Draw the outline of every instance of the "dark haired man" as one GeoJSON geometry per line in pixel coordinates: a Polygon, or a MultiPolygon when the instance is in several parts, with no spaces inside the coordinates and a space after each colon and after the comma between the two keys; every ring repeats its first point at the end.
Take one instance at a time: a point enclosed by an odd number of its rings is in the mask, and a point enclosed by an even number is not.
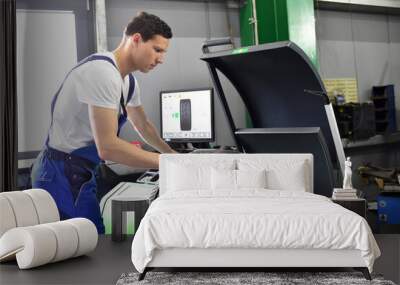
{"type": "Polygon", "coordinates": [[[100,234],[105,231],[96,195],[95,167],[104,159],[135,167],[150,168],[158,168],[159,154],[145,151],[132,145],[118,137],[120,129],[128,119],[145,141],[162,153],[174,152],[160,137],[152,123],[148,121],[140,101],[140,89],[132,72],[139,71],[146,73],[162,63],[172,34],[170,27],[157,16],[142,12],[131,21],[127,26],[120,44],[113,52],[98,53],[90,56],[79,63],[69,72],[55,95],[51,105],[51,124],[44,149],[35,161],[32,173],[32,187],[46,189],[52,196],[56,202],[62,219],[77,217],[85,217],[94,222],[100,234]]]}

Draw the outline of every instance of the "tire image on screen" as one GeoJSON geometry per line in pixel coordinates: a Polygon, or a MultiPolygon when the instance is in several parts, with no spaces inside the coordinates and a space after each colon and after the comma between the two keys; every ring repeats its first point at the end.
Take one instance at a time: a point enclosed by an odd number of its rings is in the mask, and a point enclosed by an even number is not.
{"type": "Polygon", "coordinates": [[[180,122],[181,130],[183,131],[187,131],[191,130],[191,103],[190,99],[183,99],[181,100],[180,101],[180,122]]]}

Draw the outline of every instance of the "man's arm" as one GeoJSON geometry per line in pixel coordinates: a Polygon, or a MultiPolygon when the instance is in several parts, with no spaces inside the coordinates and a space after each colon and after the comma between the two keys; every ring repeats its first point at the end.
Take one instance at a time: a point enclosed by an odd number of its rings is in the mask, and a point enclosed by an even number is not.
{"type": "Polygon", "coordinates": [[[144,140],[150,145],[162,153],[174,153],[175,151],[171,149],[169,145],[164,142],[159,135],[157,130],[154,126],[148,119],[146,115],[142,106],[138,106],[134,107],[127,107],[128,118],[132,124],[138,132],[142,138],[144,140]]]}
{"type": "Polygon", "coordinates": [[[89,114],[91,126],[99,156],[104,160],[109,160],[134,167],[149,168],[159,168],[159,154],[145,151],[132,145],[129,143],[117,137],[118,113],[113,109],[93,106],[89,105],[89,114]]]}

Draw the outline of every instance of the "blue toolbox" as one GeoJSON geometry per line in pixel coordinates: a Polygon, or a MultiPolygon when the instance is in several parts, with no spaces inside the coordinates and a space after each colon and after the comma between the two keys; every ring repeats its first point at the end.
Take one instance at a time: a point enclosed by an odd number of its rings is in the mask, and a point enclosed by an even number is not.
{"type": "Polygon", "coordinates": [[[381,224],[400,224],[400,195],[398,194],[381,194],[377,196],[378,210],[378,223],[381,224]]]}

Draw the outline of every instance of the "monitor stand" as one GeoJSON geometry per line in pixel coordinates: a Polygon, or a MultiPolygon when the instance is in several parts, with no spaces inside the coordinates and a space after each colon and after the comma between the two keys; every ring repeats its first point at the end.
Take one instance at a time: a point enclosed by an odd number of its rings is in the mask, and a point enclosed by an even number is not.
{"type": "Polygon", "coordinates": [[[210,144],[207,142],[199,142],[197,143],[190,143],[192,144],[194,148],[199,149],[208,149],[210,148],[210,144]]]}
{"type": "Polygon", "coordinates": [[[173,149],[178,151],[183,149],[187,149],[187,144],[185,143],[171,142],[167,142],[168,145],[173,149]]]}
{"type": "Polygon", "coordinates": [[[208,149],[210,148],[210,144],[207,142],[189,143],[188,143],[169,142],[168,141],[168,145],[173,149],[179,152],[190,152],[196,149],[208,149]]]}

